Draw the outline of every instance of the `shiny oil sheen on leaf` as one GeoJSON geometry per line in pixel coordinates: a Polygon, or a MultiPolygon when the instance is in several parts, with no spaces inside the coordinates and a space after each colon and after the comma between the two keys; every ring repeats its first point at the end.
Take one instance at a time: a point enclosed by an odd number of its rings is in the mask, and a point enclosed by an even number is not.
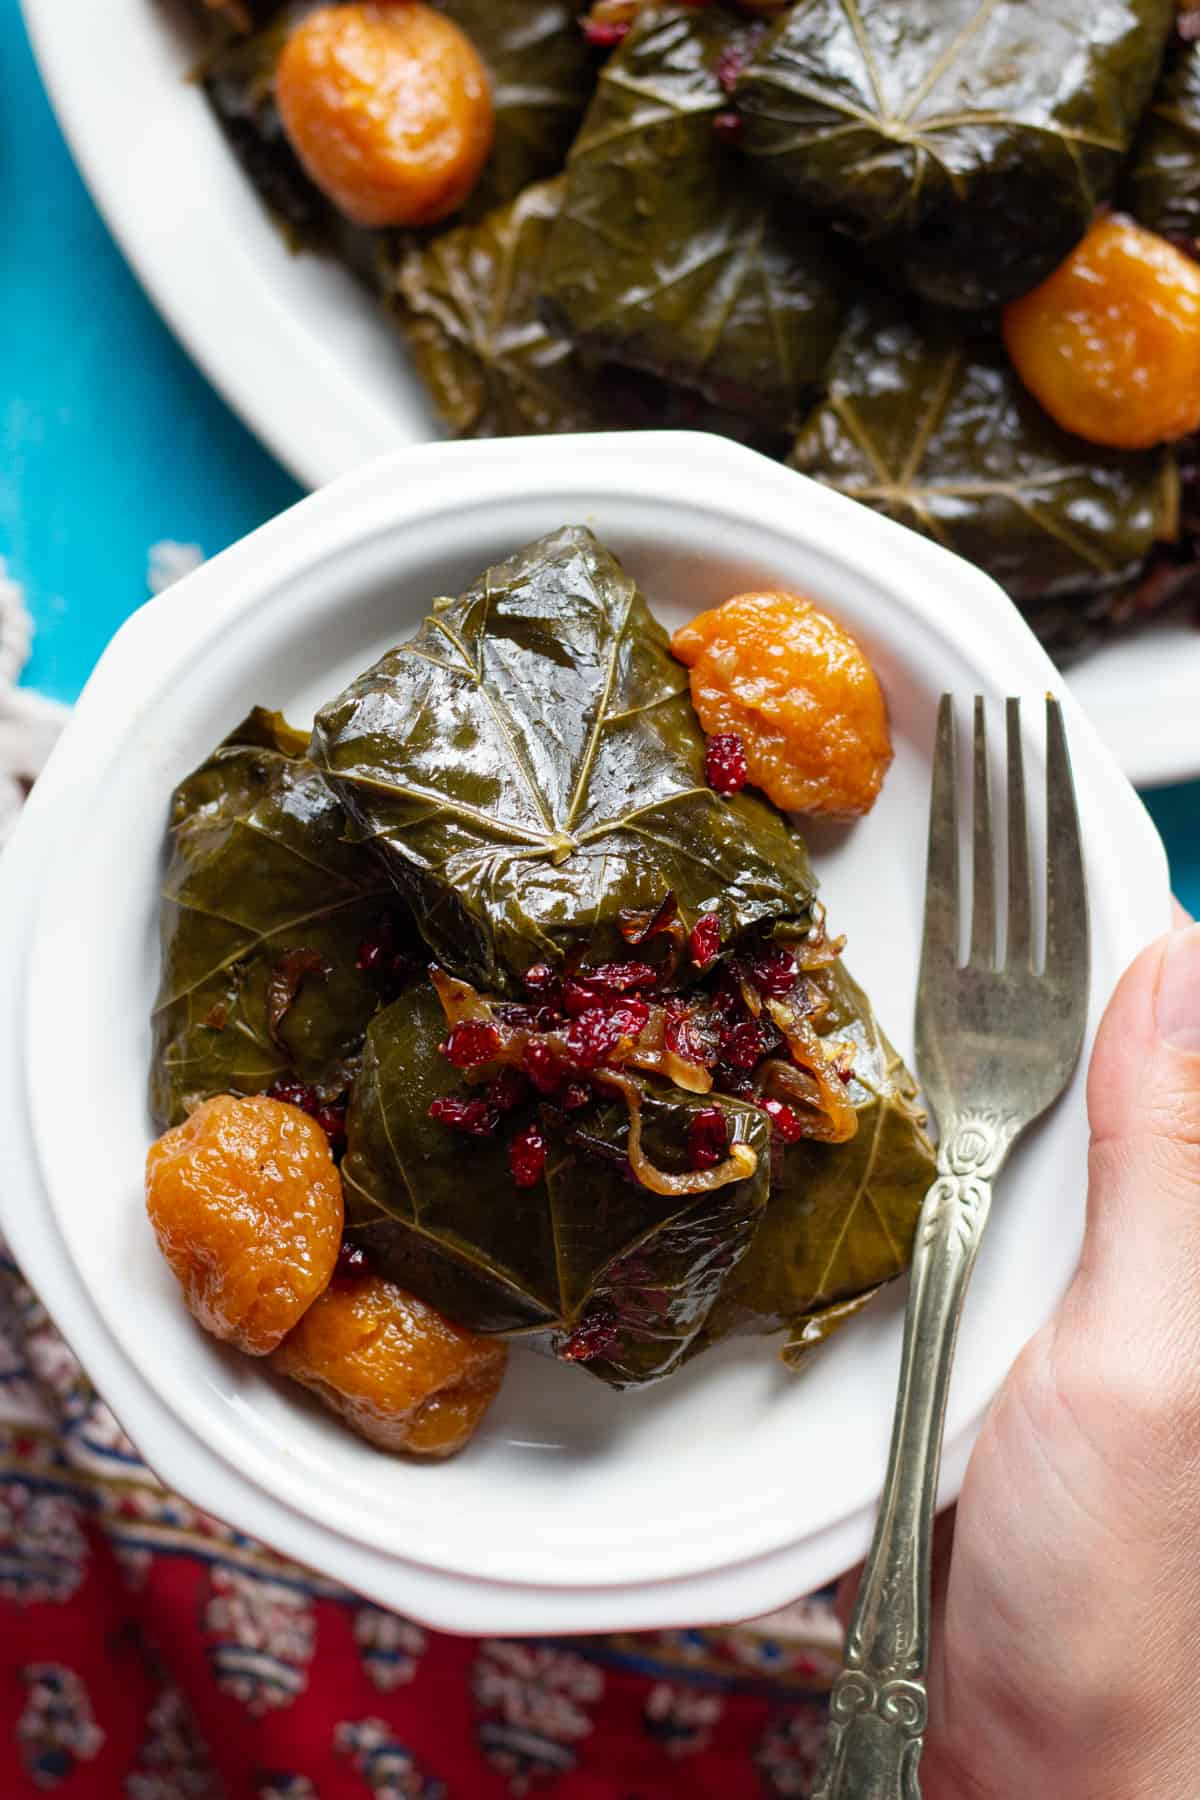
{"type": "Polygon", "coordinates": [[[895,240],[886,263],[926,297],[950,307],[987,307],[1035,286],[1083,235],[1097,206],[1108,198],[1154,84],[1175,9],[1170,0],[928,0],[797,0],[749,62],[735,87],[746,152],[762,174],[857,238],[895,240]]]}
{"type": "Polygon", "coordinates": [[[632,577],[586,528],[568,526],[490,570],[461,598],[439,601],[415,637],[388,654],[318,713],[310,754],[412,907],[420,930],[442,966],[488,993],[517,993],[524,969],[586,945],[593,960],[623,953],[622,914],[656,909],[672,892],[688,926],[702,909],[717,912],[726,945],[751,925],[810,920],[814,885],[803,841],[768,803],[749,793],[722,800],[704,782],[704,741],[690,701],[687,678],[632,577]]]}

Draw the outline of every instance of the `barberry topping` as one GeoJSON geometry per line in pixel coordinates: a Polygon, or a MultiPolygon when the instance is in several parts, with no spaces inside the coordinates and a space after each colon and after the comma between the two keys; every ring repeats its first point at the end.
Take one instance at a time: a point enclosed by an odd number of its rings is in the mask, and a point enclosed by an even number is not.
{"type": "Polygon", "coordinates": [[[534,1187],[540,1181],[547,1159],[549,1146],[545,1137],[536,1124],[531,1123],[512,1139],[508,1147],[509,1164],[516,1186],[524,1188],[534,1187]]]}
{"type": "Polygon", "coordinates": [[[528,991],[536,996],[541,997],[554,988],[558,978],[555,972],[549,965],[540,963],[529,966],[523,977],[523,982],[528,991]]]}
{"type": "Polygon", "coordinates": [[[784,1143],[791,1144],[797,1142],[805,1136],[804,1128],[799,1116],[792,1107],[776,1099],[768,1099],[758,1103],[762,1111],[766,1113],[771,1120],[774,1132],[784,1143]]]}
{"type": "Polygon", "coordinates": [[[367,1255],[361,1248],[344,1238],[340,1245],[333,1275],[333,1280],[338,1283],[348,1283],[360,1279],[369,1273],[370,1265],[367,1255]]]}
{"type": "Polygon", "coordinates": [[[714,134],[723,141],[731,143],[739,142],[744,132],[744,122],[740,114],[732,110],[725,110],[713,115],[712,126],[714,134]]]}
{"type": "Polygon", "coordinates": [[[706,968],[716,959],[720,951],[721,937],[719,919],[715,913],[707,912],[700,915],[692,929],[689,941],[690,952],[693,962],[701,969],[706,968]]]}
{"type": "Polygon", "coordinates": [[[563,1071],[558,1057],[550,1045],[535,1039],[527,1043],[522,1054],[522,1066],[538,1091],[544,1094],[553,1094],[561,1084],[563,1071]]]}
{"type": "Polygon", "coordinates": [[[615,1006],[590,1008],[572,1020],[567,1032],[567,1049],[572,1060],[580,1069],[589,1069],[598,1065],[616,1048],[622,1037],[636,1038],[647,1023],[650,1011],[645,1003],[636,999],[629,999],[615,1006]]]}
{"type": "Polygon", "coordinates": [[[619,1333],[619,1323],[615,1308],[608,1302],[595,1302],[588,1308],[580,1322],[559,1347],[558,1354],[561,1359],[576,1362],[590,1362],[608,1354],[616,1343],[619,1333]]]}
{"type": "Polygon", "coordinates": [[[500,1046],[500,1036],[495,1026],[485,1021],[469,1020],[460,1022],[453,1027],[446,1042],[440,1047],[443,1055],[458,1069],[476,1068],[492,1059],[500,1046]]]}
{"type": "Polygon", "coordinates": [[[745,749],[742,739],[734,733],[716,734],[708,740],[705,761],[706,780],[713,790],[723,795],[733,795],[745,787],[748,779],[748,771],[745,749]]]}
{"type": "Polygon", "coordinates": [[[773,997],[780,997],[792,992],[799,978],[799,964],[793,953],[781,946],[771,946],[753,957],[750,964],[750,970],[753,981],[763,994],[773,997]]]}
{"type": "Polygon", "coordinates": [[[595,47],[610,48],[620,43],[627,34],[630,28],[629,22],[583,19],[582,24],[583,33],[587,41],[595,47]]]}
{"type": "Polygon", "coordinates": [[[718,1165],[728,1153],[729,1139],[727,1122],[724,1113],[718,1107],[706,1107],[694,1112],[689,1127],[688,1144],[691,1166],[695,1169],[706,1169],[718,1165]]]}
{"type": "Polygon", "coordinates": [[[281,1077],[275,1081],[267,1091],[268,1097],[298,1107],[313,1116],[320,1110],[321,1102],[315,1089],[291,1077],[281,1077]]]}
{"type": "Polygon", "coordinates": [[[753,1069],[766,1053],[769,1046],[767,1035],[758,1021],[747,1018],[734,1024],[722,1033],[721,1044],[722,1060],[736,1068],[746,1070],[753,1069]]]}
{"type": "Polygon", "coordinates": [[[482,1099],[465,1100],[451,1096],[434,1099],[429,1108],[429,1117],[451,1128],[475,1137],[487,1137],[495,1131],[499,1122],[499,1116],[495,1109],[482,1099]]]}

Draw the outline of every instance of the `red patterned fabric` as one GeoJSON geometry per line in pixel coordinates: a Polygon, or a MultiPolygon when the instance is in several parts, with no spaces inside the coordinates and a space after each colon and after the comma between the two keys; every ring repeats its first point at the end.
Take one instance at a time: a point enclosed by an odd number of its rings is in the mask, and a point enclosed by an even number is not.
{"type": "Polygon", "coordinates": [[[0,1245],[0,1800],[50,1794],[73,1800],[539,1800],[788,1800],[808,1794],[839,1640],[826,1597],[794,1607],[773,1632],[727,1629],[560,1642],[463,1639],[433,1634],[283,1560],[167,1492],[144,1466],[0,1245]]]}

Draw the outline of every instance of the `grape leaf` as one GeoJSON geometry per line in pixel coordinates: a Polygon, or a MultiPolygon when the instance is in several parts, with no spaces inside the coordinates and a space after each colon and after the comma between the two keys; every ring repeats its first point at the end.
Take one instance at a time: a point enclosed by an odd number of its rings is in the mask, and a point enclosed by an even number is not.
{"type": "Polygon", "coordinates": [[[553,1144],[543,1178],[533,1189],[514,1186],[503,1140],[529,1120],[529,1105],[507,1115],[503,1135],[473,1139],[429,1118],[429,1104],[443,1094],[462,1094],[462,1077],[438,1051],[446,1023],[433,990],[424,984],[378,1015],[370,1028],[348,1123],[349,1148],[342,1166],[348,1225],[377,1268],[465,1327],[517,1337],[549,1352],[591,1314],[605,1310],[614,1318],[615,1338],[604,1356],[587,1367],[616,1387],[651,1380],[670,1372],[699,1333],[730,1268],[746,1250],[765,1203],[770,1162],[768,1121],[757,1108],[722,1096],[697,1096],[660,1084],[648,1084],[643,1106],[644,1144],[657,1168],[686,1170],[688,1125],[698,1107],[718,1105],[726,1116],[731,1142],[751,1146],[759,1156],[754,1176],[696,1196],[662,1197],[625,1178],[623,1167],[628,1118],[623,1104],[592,1107],[586,1120],[587,1153],[574,1149],[561,1128],[545,1123],[553,1144]]]}
{"type": "Polygon", "coordinates": [[[789,461],[798,469],[939,541],[991,573],[1018,601],[1100,591],[1133,575],[1155,542],[1176,533],[1177,481],[1168,452],[1107,452],[1060,430],[1018,382],[999,344],[879,306],[859,308],[836,354],[828,392],[799,433],[789,461]]]}
{"type": "Polygon", "coordinates": [[[310,754],[413,906],[419,930],[444,966],[490,993],[515,992],[520,974],[535,961],[559,962],[570,946],[590,944],[596,956],[622,953],[621,913],[654,909],[673,891],[686,924],[702,909],[716,911],[725,944],[757,922],[810,919],[814,885],[803,842],[768,803],[748,793],[720,799],[704,782],[704,741],[691,704],[687,679],[634,581],[587,529],[568,526],[485,573],[459,600],[440,600],[415,637],[384,657],[318,714],[310,754]]]}
{"type": "Polygon", "coordinates": [[[644,11],[602,71],[598,87],[567,161],[567,200],[547,246],[543,274],[546,300],[555,318],[583,347],[700,389],[715,401],[745,413],[787,421],[801,390],[821,379],[842,318],[841,274],[825,235],[780,223],[770,197],[746,179],[746,166],[717,138],[712,123],[730,105],[716,70],[744,39],[747,26],[719,8],[683,8],[644,11]]]}
{"type": "Polygon", "coordinates": [[[1137,220],[1158,232],[1194,238],[1200,234],[1200,43],[1179,44],[1169,59],[1142,126],[1124,182],[1123,197],[1137,220]]]}
{"type": "Polygon", "coordinates": [[[280,1076],[293,1075],[333,1094],[345,1088],[369,1019],[379,1004],[378,991],[356,965],[358,945],[382,917],[400,911],[394,891],[367,851],[346,841],[343,811],[304,754],[307,740],[276,715],[257,708],[175,792],[171,809],[169,862],[161,902],[162,971],[153,1017],[152,1112],[160,1128],[180,1121],[191,1102],[217,1093],[262,1091],[280,1076]]]}
{"type": "Polygon", "coordinates": [[[696,1350],[734,1333],[789,1331],[783,1358],[794,1367],[908,1265],[918,1212],[935,1174],[934,1155],[911,1076],[880,1027],[863,992],[839,964],[819,978],[831,1002],[820,1029],[824,1038],[854,1044],[854,1072],[848,1091],[858,1114],[858,1133],[843,1145],[802,1142],[785,1150],[773,1172],[769,1202],[749,1250],[730,1273],[696,1350]]]}
{"type": "MultiPolygon", "coordinates": [[[[476,220],[513,198],[530,183],[559,172],[594,85],[596,58],[583,38],[571,0],[431,0],[464,29],[489,68],[496,124],[492,151],[477,183],[454,221],[476,220]]],[[[345,218],[313,184],[286,138],[274,96],[274,72],[289,30],[319,0],[290,0],[268,12],[258,8],[258,31],[220,47],[205,63],[205,90],[234,152],[268,208],[295,244],[336,253],[373,287],[416,234],[365,229],[345,218]]]]}
{"type": "Polygon", "coordinates": [[[1108,196],[1152,90],[1174,12],[1173,0],[1112,0],[1082,12],[1074,0],[798,0],[750,59],[736,85],[736,105],[745,125],[744,148],[771,179],[857,237],[899,239],[888,264],[928,298],[949,306],[985,307],[1010,298],[1041,280],[1083,234],[1097,205],[1108,196]]]}

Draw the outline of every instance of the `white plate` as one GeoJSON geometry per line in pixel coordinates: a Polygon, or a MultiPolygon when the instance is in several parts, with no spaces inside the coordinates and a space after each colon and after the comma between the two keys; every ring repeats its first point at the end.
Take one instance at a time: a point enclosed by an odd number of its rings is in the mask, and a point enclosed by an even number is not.
{"type": "MultiPolygon", "coordinates": [[[[890,1031],[905,1045],[913,1010],[931,736],[938,693],[1025,694],[1034,793],[1042,757],[1041,694],[1059,685],[1052,667],[996,586],[960,560],[818,486],[716,437],[646,434],[431,447],[392,454],[303,502],[134,615],[101,659],[0,868],[0,1095],[0,1216],[20,1260],[151,1465],[198,1504],[380,1600],[454,1630],[520,1632],[645,1628],[759,1615],[827,1580],[864,1550],[886,1447],[898,1347],[898,1289],[824,1350],[803,1379],[787,1377],[766,1341],[727,1346],[650,1392],[616,1396],[581,1370],[516,1353],[501,1397],[469,1451],[445,1467],[413,1467],[370,1450],[251,1360],[223,1350],[193,1326],[153,1241],[140,1198],[148,1131],[145,1095],[163,821],[170,788],[256,700],[301,716],[417,623],[433,594],[456,590],[489,562],[563,522],[587,522],[625,558],[668,623],[757,580],[799,585],[842,616],[868,647],[887,691],[898,755],[871,818],[816,845],[830,915],[890,1031]]],[[[1074,1266],[1081,1236],[1086,1133],[1081,1078],[1012,1160],[960,1340],[941,1497],[955,1494],[980,1415],[1020,1347],[1053,1309],[1074,1266]]],[[[1122,966],[1169,918],[1166,857],[1145,811],[1075,704],[1066,697],[1094,914],[1093,1019],[1122,966]]]]}
{"type": "MultiPolygon", "coordinates": [[[[353,278],[330,263],[290,253],[227,147],[198,88],[187,82],[189,36],[177,9],[158,0],[107,0],[104,5],[23,0],[24,13],[47,86],[80,167],[124,252],[172,328],[225,398],[300,480],[315,488],[383,451],[436,436],[431,412],[392,330],[353,278]]],[[[1194,698],[1200,690],[1200,630],[1174,623],[1102,650],[1071,676],[1076,691],[1130,779],[1142,785],[1185,780],[1200,774],[1200,731],[1194,698]]]]}

